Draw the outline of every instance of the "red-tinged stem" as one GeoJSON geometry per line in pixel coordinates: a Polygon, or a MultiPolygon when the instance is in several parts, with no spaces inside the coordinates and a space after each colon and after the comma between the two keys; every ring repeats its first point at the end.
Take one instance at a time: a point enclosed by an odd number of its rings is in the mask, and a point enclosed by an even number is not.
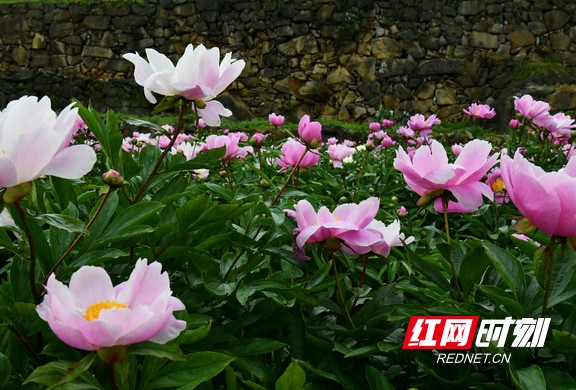
{"type": "Polygon", "coordinates": [[[306,148],[287,178],[283,185],[273,200],[271,204],[271,206],[275,205],[281,195],[285,189],[292,178],[294,174],[299,168],[299,166],[301,162],[304,158],[307,152],[308,152],[308,148],[306,148]]]}
{"type": "Polygon", "coordinates": [[[359,291],[355,299],[351,309],[352,310],[356,307],[360,294],[361,294],[364,282],[367,269],[368,259],[367,255],[363,255],[362,258],[362,264],[363,268],[359,284],[359,291]]]}
{"type": "MultiPolygon", "coordinates": [[[[64,260],[72,251],[81,239],[84,237],[85,233],[83,232],[79,234],[71,245],[52,267],[46,276],[44,280],[42,289],[44,289],[45,284],[46,285],[51,274],[54,273],[59,266],[64,260]]],[[[92,217],[85,227],[87,231],[92,225],[102,210],[105,204],[113,191],[113,187],[109,187],[100,204],[92,217]]]]}
{"type": "Polygon", "coordinates": [[[143,183],[134,199],[132,203],[138,203],[142,198],[146,189],[156,174],[159,169],[162,162],[171,150],[174,145],[181,130],[183,123],[183,117],[185,108],[183,102],[180,103],[178,121],[169,144],[163,151],[150,173],[143,183]]]}
{"type": "Polygon", "coordinates": [[[339,276],[336,263],[336,260],[333,252],[331,252],[332,258],[333,268],[336,281],[336,284],[340,299],[342,303],[346,316],[347,319],[350,323],[353,329],[356,329],[355,325],[350,315],[350,313],[347,307],[345,298],[343,294],[342,288],[339,280],[339,276]]]}

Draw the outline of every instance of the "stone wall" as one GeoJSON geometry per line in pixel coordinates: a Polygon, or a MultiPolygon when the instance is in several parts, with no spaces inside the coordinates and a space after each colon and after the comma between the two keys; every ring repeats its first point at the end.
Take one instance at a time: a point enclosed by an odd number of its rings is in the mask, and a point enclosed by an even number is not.
{"type": "MultiPolygon", "coordinates": [[[[545,61],[569,70],[576,66],[576,4],[571,0],[311,0],[299,1],[277,0],[144,0],[140,2],[109,2],[53,4],[32,3],[0,4],[0,107],[24,94],[49,95],[61,108],[73,97],[102,109],[110,107],[120,111],[149,111],[151,107],[132,78],[132,64],[120,58],[123,53],[153,48],[177,60],[188,43],[217,46],[248,62],[239,80],[228,89],[229,99],[237,116],[263,116],[273,111],[296,117],[301,114],[359,121],[373,117],[379,107],[412,112],[435,113],[442,118],[459,118],[463,107],[472,102],[493,103],[512,85],[513,69],[524,62],[545,61]]],[[[576,101],[576,95],[570,88],[561,101],[576,101]]]]}

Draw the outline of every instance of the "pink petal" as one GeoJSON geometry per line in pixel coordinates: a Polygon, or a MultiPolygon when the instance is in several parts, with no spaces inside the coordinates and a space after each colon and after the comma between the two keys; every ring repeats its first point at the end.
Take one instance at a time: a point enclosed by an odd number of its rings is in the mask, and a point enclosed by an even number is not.
{"type": "Polygon", "coordinates": [[[73,145],[63,150],[54,157],[47,165],[43,167],[39,173],[39,175],[51,175],[69,179],[76,179],[80,178],[91,171],[96,161],[96,155],[93,149],[87,145],[73,145]]]}
{"type": "Polygon", "coordinates": [[[92,305],[98,302],[109,300],[114,301],[116,297],[112,282],[108,274],[103,268],[91,266],[83,266],[72,275],[69,285],[70,293],[75,303],[75,306],[83,310],[92,305]]]}

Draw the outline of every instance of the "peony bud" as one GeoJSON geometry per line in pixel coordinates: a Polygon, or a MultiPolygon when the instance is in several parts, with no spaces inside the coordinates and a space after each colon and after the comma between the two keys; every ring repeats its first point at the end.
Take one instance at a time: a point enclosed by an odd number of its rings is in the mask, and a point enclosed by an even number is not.
{"type": "Polygon", "coordinates": [[[109,171],[105,172],[102,176],[104,183],[110,186],[115,187],[121,186],[124,184],[124,180],[120,173],[115,170],[111,169],[109,171]]]}

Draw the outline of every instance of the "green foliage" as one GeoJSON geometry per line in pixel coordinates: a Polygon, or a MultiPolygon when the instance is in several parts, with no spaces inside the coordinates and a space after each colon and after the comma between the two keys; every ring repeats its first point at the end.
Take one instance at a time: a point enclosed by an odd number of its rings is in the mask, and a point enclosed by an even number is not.
{"type": "MultiPolygon", "coordinates": [[[[134,154],[122,151],[121,121],[162,134],[166,117],[133,119],[80,106],[80,113],[102,146],[93,172],[77,182],[58,178],[39,178],[19,204],[27,215],[23,219],[14,205],[8,206],[16,225],[0,229],[0,389],[30,388],[113,389],[110,379],[113,372],[117,389],[369,389],[442,388],[453,389],[574,388],[574,364],[576,355],[575,254],[567,242],[558,242],[550,252],[512,236],[512,222],[521,216],[512,204],[487,203],[471,215],[449,214],[451,241],[447,240],[443,218],[430,207],[417,207],[418,196],[408,189],[400,172],[393,168],[394,150],[357,151],[351,163],[335,169],[322,151],[320,166],[298,171],[290,178],[265,161],[279,156],[279,142],[268,139],[266,149],[242,159],[224,160],[225,148],[208,150],[189,160],[179,153],[167,153],[157,145],[147,145],[134,154]],[[125,358],[109,367],[93,352],[75,350],[61,342],[38,316],[30,279],[39,291],[52,270],[65,285],[81,266],[103,266],[116,284],[126,280],[138,258],[159,262],[170,277],[171,289],[187,308],[174,314],[188,326],[177,338],[163,345],[146,342],[128,346],[125,358]],[[511,354],[510,363],[438,364],[433,351],[402,350],[408,320],[414,315],[476,315],[483,319],[539,317],[543,310],[546,285],[550,285],[546,315],[553,319],[544,348],[474,347],[473,352],[511,354]],[[353,256],[343,251],[331,252],[321,245],[307,245],[303,254],[294,252],[294,220],[285,214],[301,199],[332,209],[343,203],[358,202],[373,196],[381,200],[377,218],[387,224],[399,218],[404,234],[416,238],[412,244],[393,248],[387,258],[372,254],[353,256]],[[107,187],[100,175],[113,167],[126,179],[122,187],[107,187]],[[196,169],[210,169],[209,177],[201,179],[196,169]],[[31,270],[31,255],[36,250],[37,267],[31,270]],[[400,218],[396,212],[401,205],[409,212],[400,218]],[[26,228],[32,230],[32,243],[27,239],[26,228]]],[[[483,135],[464,123],[453,123],[437,131],[444,140],[457,133],[464,140],[483,135]]],[[[554,153],[544,159],[533,142],[526,153],[542,158],[544,169],[557,169],[565,163],[554,153]]],[[[270,125],[261,120],[231,127],[268,131],[270,125]]],[[[556,242],[536,232],[530,236],[544,245],[556,242]]],[[[358,132],[367,132],[367,125],[358,125],[358,132]]]]}

